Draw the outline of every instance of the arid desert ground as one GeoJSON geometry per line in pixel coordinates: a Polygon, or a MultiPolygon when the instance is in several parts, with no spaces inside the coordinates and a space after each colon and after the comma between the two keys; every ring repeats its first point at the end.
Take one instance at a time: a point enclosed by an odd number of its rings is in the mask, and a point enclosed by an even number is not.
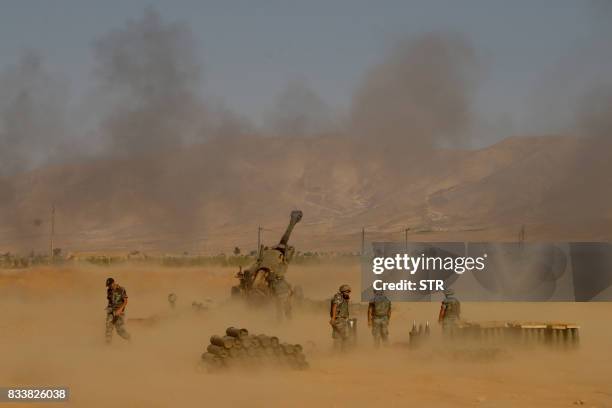
{"type": "MultiPolygon", "coordinates": [[[[356,349],[340,356],[332,352],[327,310],[296,310],[293,321],[279,326],[272,309],[253,310],[228,301],[229,288],[233,283],[234,268],[169,268],[125,265],[115,267],[69,266],[0,272],[0,283],[3,317],[0,321],[0,384],[7,386],[69,386],[72,394],[68,406],[85,407],[127,406],[131,407],[208,406],[267,407],[331,407],[384,405],[394,407],[561,407],[568,406],[612,407],[612,329],[610,325],[611,303],[464,303],[463,316],[471,320],[571,321],[581,325],[581,344],[577,350],[551,349],[536,347],[519,348],[502,344],[451,344],[442,340],[440,328],[434,323],[429,341],[417,350],[406,347],[412,322],[436,321],[438,302],[394,304],[390,348],[375,350],[363,316],[359,314],[359,343],[356,349]],[[276,334],[284,341],[304,344],[310,366],[306,371],[267,368],[213,373],[198,371],[198,362],[210,336],[232,325],[245,327],[256,333],[276,334]],[[111,346],[104,344],[105,277],[112,276],[128,290],[127,327],[133,338],[129,344],[115,335],[111,346]],[[169,292],[178,294],[177,306],[172,311],[166,299],[169,292]],[[197,313],[190,307],[193,300],[210,306],[197,313]]],[[[293,266],[288,280],[303,287],[307,298],[327,300],[342,282],[359,287],[359,266],[293,266]]]]}

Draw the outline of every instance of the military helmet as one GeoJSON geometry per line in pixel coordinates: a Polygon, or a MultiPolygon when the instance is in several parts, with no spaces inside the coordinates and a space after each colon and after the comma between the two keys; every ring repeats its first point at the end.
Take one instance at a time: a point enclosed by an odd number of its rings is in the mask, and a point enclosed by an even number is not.
{"type": "Polygon", "coordinates": [[[109,278],[106,279],[106,285],[107,287],[114,283],[115,282],[114,279],[109,277],[109,278]]]}
{"type": "Polygon", "coordinates": [[[455,294],[453,293],[455,293],[453,289],[448,289],[444,291],[444,295],[447,296],[451,296],[455,294]]]}
{"type": "Polygon", "coordinates": [[[339,292],[351,292],[351,288],[348,284],[344,284],[339,287],[339,292]]]}

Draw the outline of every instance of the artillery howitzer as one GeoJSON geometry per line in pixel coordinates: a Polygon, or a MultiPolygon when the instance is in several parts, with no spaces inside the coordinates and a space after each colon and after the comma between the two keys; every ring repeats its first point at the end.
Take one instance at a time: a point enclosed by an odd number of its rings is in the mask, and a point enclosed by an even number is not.
{"type": "Polygon", "coordinates": [[[240,281],[239,285],[233,286],[231,290],[232,297],[243,297],[255,303],[264,302],[275,294],[275,288],[285,287],[296,296],[301,296],[301,288],[298,287],[292,288],[286,283],[285,276],[289,264],[294,256],[295,250],[293,246],[287,245],[294,227],[302,218],[302,211],[298,210],[291,211],[290,221],[285,231],[278,244],[272,247],[262,246],[258,249],[257,259],[252,265],[244,270],[240,269],[235,277],[240,281]]]}

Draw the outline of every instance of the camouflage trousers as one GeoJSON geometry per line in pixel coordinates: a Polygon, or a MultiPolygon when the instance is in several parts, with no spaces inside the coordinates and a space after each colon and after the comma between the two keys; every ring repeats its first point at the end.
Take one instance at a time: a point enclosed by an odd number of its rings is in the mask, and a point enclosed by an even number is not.
{"type": "Polygon", "coordinates": [[[127,340],[131,339],[130,338],[130,334],[126,331],[125,326],[124,315],[116,316],[112,313],[106,313],[106,342],[110,343],[112,339],[113,327],[121,337],[127,340]]]}
{"type": "Polygon", "coordinates": [[[446,318],[448,319],[443,319],[442,324],[442,330],[445,337],[449,338],[453,338],[455,335],[459,321],[460,320],[458,320],[454,318],[446,318]]]}
{"type": "Polygon", "coordinates": [[[348,318],[340,318],[338,317],[332,325],[332,337],[334,341],[334,348],[338,349],[343,350],[347,347],[349,336],[349,329],[348,318]]]}
{"type": "Polygon", "coordinates": [[[278,321],[283,321],[284,319],[291,320],[292,316],[292,311],[291,296],[277,296],[275,301],[276,305],[276,313],[278,321]]]}
{"type": "Polygon", "coordinates": [[[388,332],[389,319],[386,315],[382,317],[372,317],[372,324],[371,328],[373,337],[374,338],[374,342],[376,346],[380,346],[381,340],[383,344],[387,344],[388,340],[389,330],[388,332]]]}

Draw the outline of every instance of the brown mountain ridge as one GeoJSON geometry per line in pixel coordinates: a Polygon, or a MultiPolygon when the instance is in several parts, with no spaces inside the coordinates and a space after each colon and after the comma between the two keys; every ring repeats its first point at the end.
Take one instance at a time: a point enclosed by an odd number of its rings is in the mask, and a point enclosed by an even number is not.
{"type": "Polygon", "coordinates": [[[385,156],[358,147],[350,140],[338,136],[302,138],[245,137],[221,139],[186,148],[129,158],[100,158],[85,162],[49,166],[2,181],[3,194],[0,198],[0,251],[44,251],[48,248],[51,206],[56,205],[56,245],[68,251],[139,250],[157,252],[217,253],[237,246],[253,250],[257,241],[257,226],[262,225],[264,242],[276,241],[281,235],[291,209],[300,208],[305,214],[292,239],[302,250],[358,251],[362,227],[369,239],[403,240],[406,227],[411,241],[470,240],[515,240],[520,226],[525,224],[527,240],[610,240],[612,236],[612,194],[608,188],[612,173],[612,149],[588,139],[555,136],[513,137],[479,150],[439,149],[405,157],[405,162],[386,163],[385,156]]]}

